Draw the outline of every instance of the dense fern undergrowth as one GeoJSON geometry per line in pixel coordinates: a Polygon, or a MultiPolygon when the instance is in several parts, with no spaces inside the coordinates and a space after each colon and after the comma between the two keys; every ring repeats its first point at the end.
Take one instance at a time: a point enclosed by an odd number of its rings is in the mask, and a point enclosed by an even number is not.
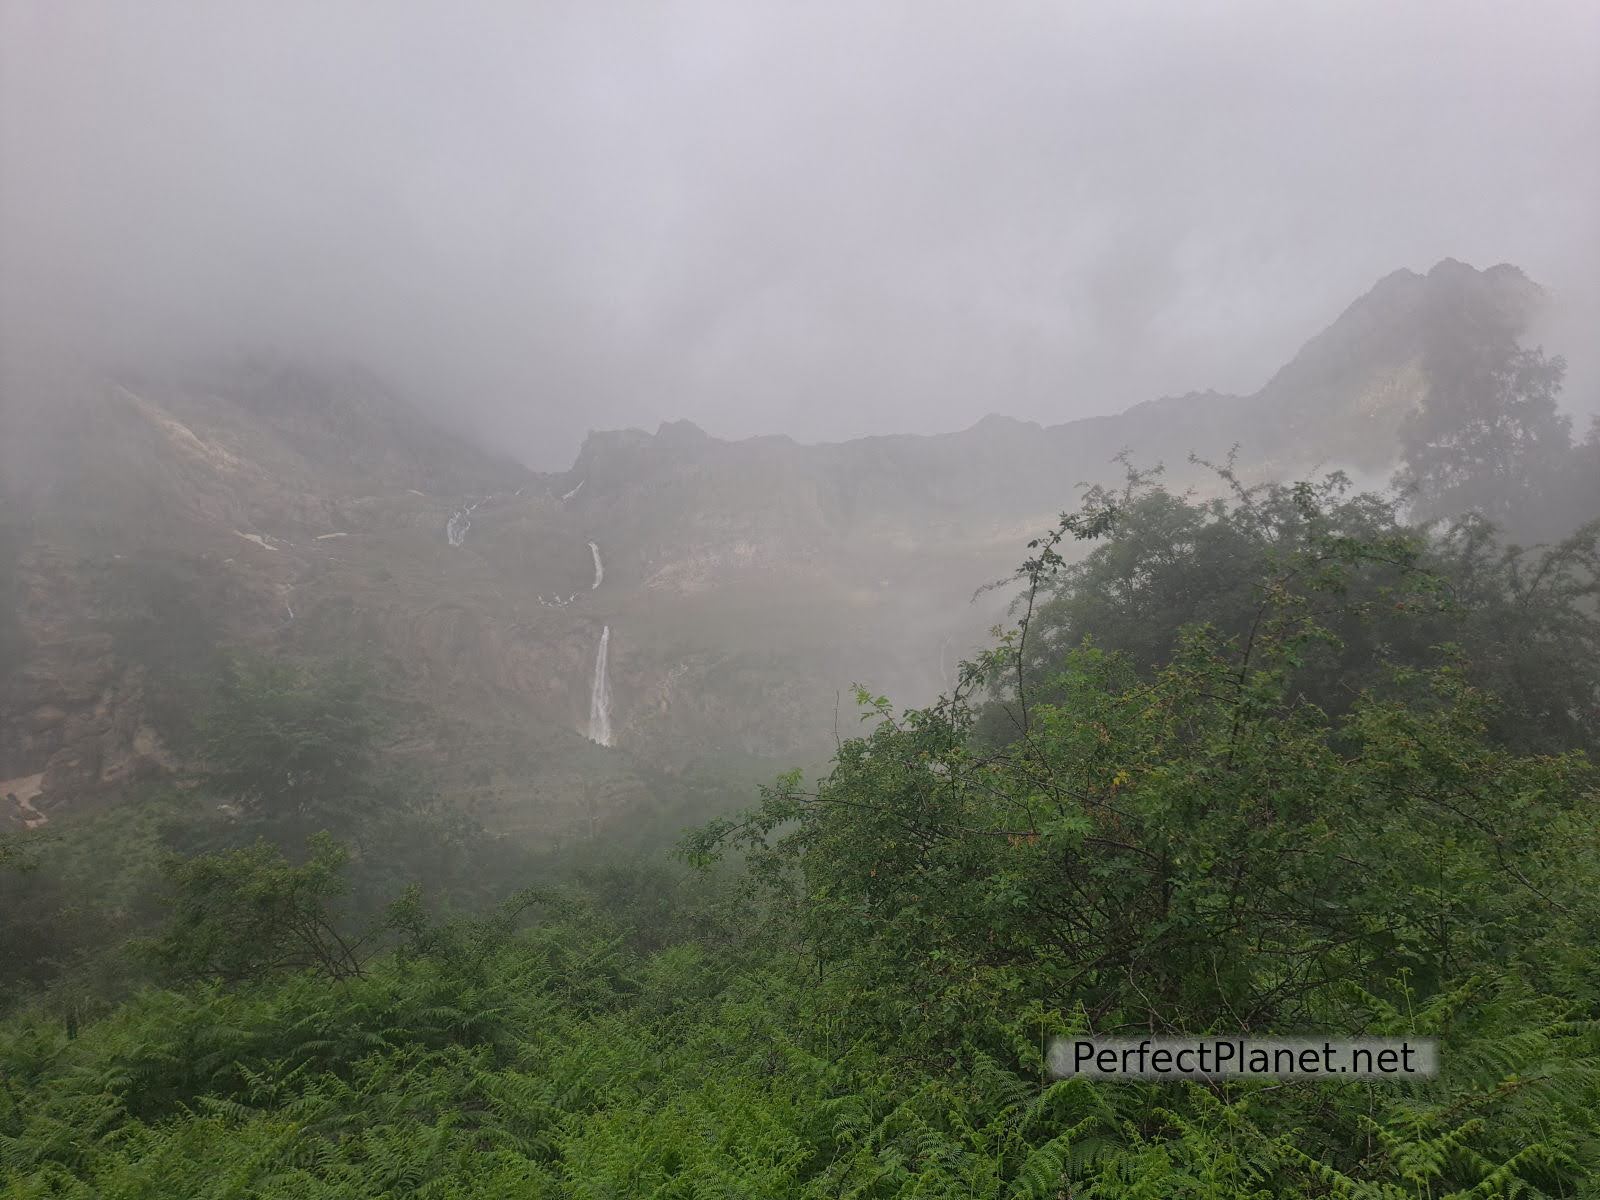
{"type": "Polygon", "coordinates": [[[5,1028],[6,1085],[0,1107],[5,1194],[19,1197],[740,1196],[1139,1196],[1513,1194],[1579,1195],[1593,1160],[1594,1034],[1558,1003],[1502,978],[1404,1010],[1372,1000],[1370,1029],[1451,1031],[1449,1079],[1436,1086],[1099,1084],[1041,1079],[1038,1037],[1052,1022],[1038,1013],[972,1026],[972,1040],[932,1060],[898,1054],[883,1030],[866,1031],[850,1018],[847,995],[815,996],[792,974],[730,969],[690,946],[633,956],[606,938],[562,928],[519,937],[464,972],[444,961],[385,962],[359,981],[333,987],[309,975],[241,993],[211,989],[147,992],[69,1043],[58,1023],[18,1019],[5,1028]]]}
{"type": "Polygon", "coordinates": [[[659,862],[565,870],[477,856],[488,844],[383,784],[375,721],[349,678],[248,663],[232,667],[197,735],[215,769],[143,816],[144,878],[102,887],[117,913],[86,919],[59,890],[60,873],[93,871],[83,845],[8,843],[4,899],[35,920],[10,934],[9,1015],[0,1026],[0,1194],[19,1197],[1389,1197],[1600,1196],[1600,783],[1590,757],[1600,723],[1593,528],[1539,551],[1507,549],[1470,522],[1444,530],[1407,526],[1396,505],[1324,485],[1236,490],[1232,501],[1200,504],[1138,479],[1063,519],[1021,568],[1019,620],[934,706],[903,712],[863,692],[863,726],[820,781],[780,778],[746,811],[705,821],[659,862]],[[1440,1039],[1442,1072],[1430,1081],[1096,1081],[1050,1078],[1044,1060],[1052,1037],[1087,1032],[1423,1035],[1440,1039]],[[487,873],[520,893],[473,915],[487,873]],[[1077,537],[1096,547],[1070,566],[1062,550],[1077,537]]]}

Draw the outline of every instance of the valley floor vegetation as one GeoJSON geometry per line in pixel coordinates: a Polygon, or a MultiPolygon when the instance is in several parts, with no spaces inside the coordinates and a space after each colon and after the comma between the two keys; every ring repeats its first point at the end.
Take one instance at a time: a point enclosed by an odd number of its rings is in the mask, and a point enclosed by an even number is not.
{"type": "Polygon", "coordinates": [[[741,813],[706,812],[670,854],[544,863],[509,850],[383,776],[381,707],[358,672],[236,661],[196,724],[196,778],[96,818],[4,842],[0,882],[0,1193],[20,1197],[1168,1197],[1600,1196],[1600,659],[1600,526],[1570,522],[1559,541],[1518,549],[1483,516],[1416,523],[1419,501],[1357,493],[1342,479],[1247,488],[1224,466],[1222,497],[1197,501],[1136,473],[1028,548],[1016,623],[932,706],[902,712],[862,691],[863,724],[819,781],[782,777],[741,813]],[[1092,1082],[1050,1079],[1044,1057],[1053,1036],[1080,1033],[1428,1035],[1441,1039],[1442,1074],[1425,1082],[1092,1082]]]}

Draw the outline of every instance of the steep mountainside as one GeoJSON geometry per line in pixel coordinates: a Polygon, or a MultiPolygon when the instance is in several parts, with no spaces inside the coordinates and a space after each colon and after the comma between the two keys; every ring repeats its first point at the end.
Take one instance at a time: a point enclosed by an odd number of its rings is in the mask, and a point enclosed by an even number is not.
{"type": "Polygon", "coordinates": [[[130,781],[182,762],[184,721],[219,650],[233,645],[317,658],[349,652],[376,661],[408,720],[392,752],[505,830],[579,835],[649,810],[662,774],[813,762],[832,741],[840,691],[857,680],[909,700],[931,695],[997,612],[969,602],[976,587],[1006,572],[1025,541],[1074,504],[1079,481],[1116,482],[1119,451],[1198,480],[1187,454],[1221,458],[1235,442],[1254,471],[1282,475],[1335,466],[1386,475],[1400,419],[1426,392],[1431,358],[1484,326],[1521,329],[1540,292],[1511,266],[1480,272],[1447,260],[1425,276],[1403,271],[1385,278],[1251,397],[1198,394],[1147,403],[1120,415],[1045,427],[994,416],[959,434],[802,446],[782,437],[723,443],[687,423],[590,435],[568,473],[542,477],[439,430],[359,373],[256,364],[174,378],[12,383],[0,456],[0,802],[0,818],[36,824],[63,810],[119,797],[130,781]],[[596,658],[605,633],[610,747],[594,741],[596,658]]]}

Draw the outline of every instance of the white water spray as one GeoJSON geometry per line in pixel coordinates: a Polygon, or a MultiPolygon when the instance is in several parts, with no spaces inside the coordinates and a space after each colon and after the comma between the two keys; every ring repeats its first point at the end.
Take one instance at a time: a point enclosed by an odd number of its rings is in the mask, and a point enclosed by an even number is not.
{"type": "Polygon", "coordinates": [[[479,507],[480,501],[467,506],[453,514],[447,523],[446,530],[448,544],[453,547],[459,547],[463,545],[470,526],[470,515],[479,507]]]}
{"type": "Polygon", "coordinates": [[[597,651],[591,694],[589,739],[599,745],[610,747],[613,743],[613,738],[610,714],[611,706],[611,695],[608,672],[609,625],[603,627],[597,651]]]}
{"type": "Polygon", "coordinates": [[[595,542],[591,541],[587,543],[592,554],[594,569],[594,578],[591,586],[591,590],[597,589],[602,581],[604,573],[599,550],[595,542]]]}

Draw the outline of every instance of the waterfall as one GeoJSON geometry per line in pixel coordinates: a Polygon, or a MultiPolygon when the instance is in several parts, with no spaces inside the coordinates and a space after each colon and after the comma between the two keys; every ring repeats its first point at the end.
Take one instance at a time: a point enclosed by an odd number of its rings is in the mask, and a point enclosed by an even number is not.
{"type": "Polygon", "coordinates": [[[612,746],[613,738],[610,715],[611,705],[611,695],[608,672],[609,625],[603,627],[597,651],[591,693],[589,739],[602,746],[612,746]]]}
{"type": "Polygon", "coordinates": [[[447,523],[446,530],[448,544],[453,547],[459,547],[463,545],[471,523],[470,518],[471,514],[476,511],[482,501],[478,501],[463,508],[452,515],[447,523]]]}
{"type": "Polygon", "coordinates": [[[600,555],[597,545],[594,541],[589,541],[588,546],[592,553],[594,569],[594,578],[591,586],[591,590],[597,589],[602,581],[604,573],[600,555]]]}
{"type": "Polygon", "coordinates": [[[575,487],[561,496],[561,500],[564,502],[576,496],[583,486],[586,481],[586,476],[585,479],[580,481],[575,487]]]}

